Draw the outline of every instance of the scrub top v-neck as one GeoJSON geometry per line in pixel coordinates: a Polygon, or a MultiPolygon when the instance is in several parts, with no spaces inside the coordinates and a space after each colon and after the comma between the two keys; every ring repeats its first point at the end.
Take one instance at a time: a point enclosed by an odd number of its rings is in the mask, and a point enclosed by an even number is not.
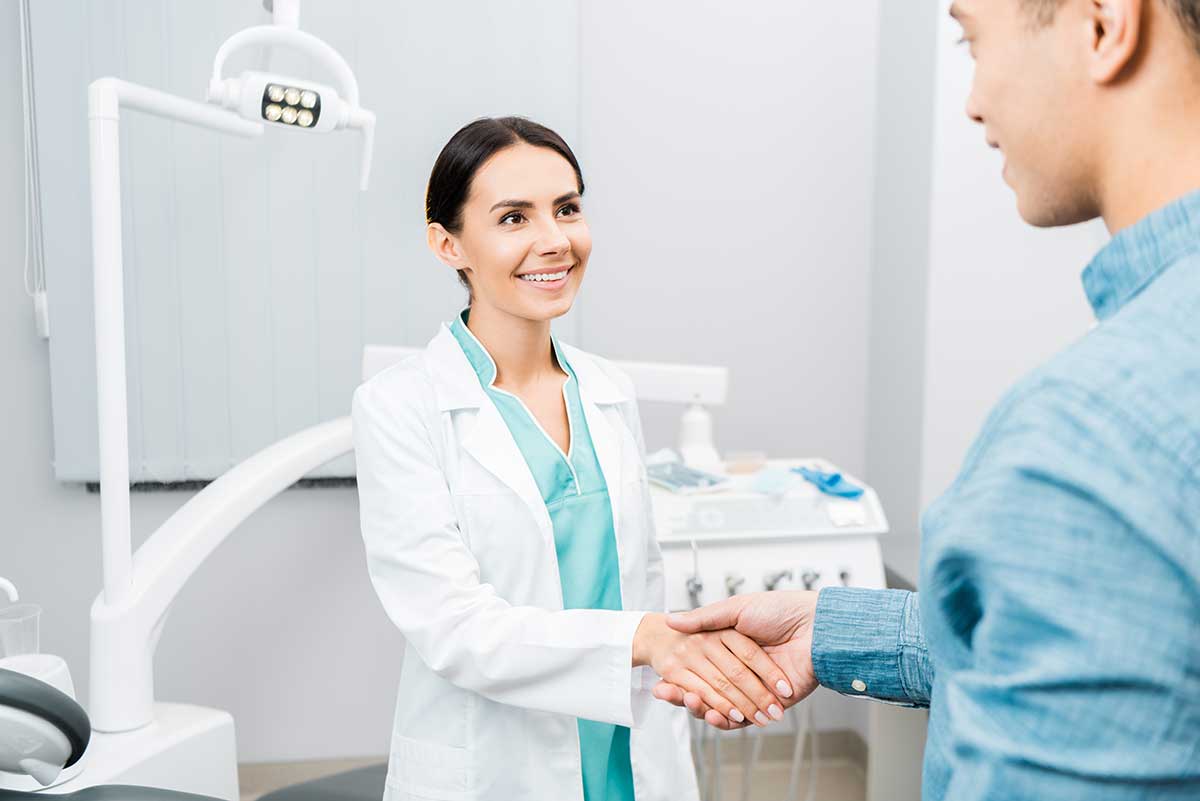
{"type": "MultiPolygon", "coordinates": [[[[577,378],[556,341],[552,339],[553,353],[567,377],[563,387],[570,433],[569,453],[564,453],[518,397],[494,386],[497,375],[495,363],[481,343],[467,327],[468,311],[464,311],[449,327],[478,376],[487,395],[502,416],[536,482],[553,526],[564,608],[622,610],[621,591],[613,513],[606,481],[599,465],[581,403],[577,378]]],[[[585,801],[634,801],[629,728],[578,718],[584,797],[585,801]]]]}

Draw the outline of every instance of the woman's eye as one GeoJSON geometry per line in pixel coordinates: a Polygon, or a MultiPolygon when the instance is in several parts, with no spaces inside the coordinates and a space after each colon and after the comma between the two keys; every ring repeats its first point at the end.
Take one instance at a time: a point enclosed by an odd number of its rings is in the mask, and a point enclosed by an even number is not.
{"type": "Polygon", "coordinates": [[[512,212],[505,215],[498,221],[502,225],[510,225],[519,223],[524,221],[524,215],[519,212],[512,212]]]}
{"type": "Polygon", "coordinates": [[[558,216],[571,216],[580,212],[580,208],[577,204],[569,203],[560,208],[558,212],[558,216]]]}

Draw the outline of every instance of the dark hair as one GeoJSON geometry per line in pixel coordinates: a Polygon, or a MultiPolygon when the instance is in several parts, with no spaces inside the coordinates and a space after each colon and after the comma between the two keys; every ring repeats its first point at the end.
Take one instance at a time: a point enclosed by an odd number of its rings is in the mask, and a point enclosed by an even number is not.
{"type": "MultiPolygon", "coordinates": [[[[462,225],[462,213],[474,176],[485,162],[501,150],[522,142],[555,151],[569,163],[575,172],[579,194],[584,194],[584,183],[580,166],[573,152],[560,135],[547,127],[523,117],[510,116],[498,118],[483,118],[473,121],[456,132],[442,149],[432,169],[426,195],[426,222],[439,224],[452,234],[458,234],[462,225]]],[[[459,270],[459,280],[470,289],[465,273],[459,270]]]]}
{"type": "MultiPolygon", "coordinates": [[[[1184,29],[1196,52],[1200,55],[1200,0],[1164,0],[1165,4],[1170,8],[1184,29]]],[[[1035,24],[1047,25],[1053,22],[1058,9],[1065,0],[1021,0],[1022,5],[1034,15],[1035,24]]]]}

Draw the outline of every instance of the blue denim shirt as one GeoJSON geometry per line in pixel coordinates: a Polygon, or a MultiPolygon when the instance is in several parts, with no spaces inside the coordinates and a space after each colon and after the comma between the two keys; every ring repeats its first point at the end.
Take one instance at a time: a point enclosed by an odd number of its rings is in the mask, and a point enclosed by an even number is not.
{"type": "Polygon", "coordinates": [[[1021,381],[994,409],[952,485],[924,515],[919,593],[828,588],[821,593],[814,621],[813,661],[820,683],[842,692],[931,707],[923,782],[925,801],[1200,799],[1200,192],[1178,200],[1118,234],[1084,271],[1083,284],[1099,323],[1087,336],[1021,381]]]}

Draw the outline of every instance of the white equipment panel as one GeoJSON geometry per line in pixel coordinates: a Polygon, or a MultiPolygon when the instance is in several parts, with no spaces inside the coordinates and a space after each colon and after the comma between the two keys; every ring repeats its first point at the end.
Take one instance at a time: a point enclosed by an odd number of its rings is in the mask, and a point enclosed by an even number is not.
{"type": "MultiPolygon", "coordinates": [[[[657,533],[663,554],[668,609],[675,611],[718,601],[731,595],[772,589],[820,589],[831,585],[881,589],[887,587],[879,539],[890,530],[876,493],[855,477],[842,473],[847,480],[865,490],[861,498],[850,500],[828,496],[798,477],[783,495],[775,496],[753,491],[754,476],[737,476],[731,489],[712,493],[683,495],[652,486],[652,497],[657,533]]],[[[867,801],[890,801],[919,796],[926,716],[916,711],[872,702],[868,714],[867,801]]],[[[821,459],[771,460],[769,468],[811,467],[827,473],[842,471],[821,459]]]]}
{"type": "MultiPolygon", "coordinates": [[[[731,490],[682,496],[653,486],[652,497],[658,538],[663,552],[668,608],[679,611],[727,597],[733,591],[745,593],[769,589],[818,589],[828,586],[886,587],[878,537],[888,532],[888,524],[876,493],[849,474],[844,477],[865,490],[857,501],[828,496],[798,477],[786,495],[773,496],[752,490],[753,476],[736,476],[731,490]],[[698,577],[701,587],[696,600],[689,591],[688,581],[698,577]]],[[[801,465],[827,472],[839,472],[836,467],[820,459],[773,460],[768,467],[784,469],[801,465]]]]}

